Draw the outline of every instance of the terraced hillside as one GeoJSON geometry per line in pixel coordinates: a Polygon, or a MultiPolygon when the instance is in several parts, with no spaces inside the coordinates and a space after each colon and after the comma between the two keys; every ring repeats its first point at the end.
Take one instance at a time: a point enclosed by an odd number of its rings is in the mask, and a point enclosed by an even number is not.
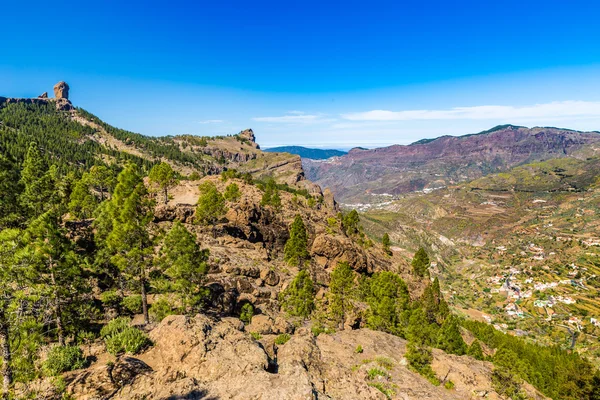
{"type": "Polygon", "coordinates": [[[431,270],[440,278],[447,289],[447,294],[454,307],[467,315],[492,324],[501,330],[547,344],[557,344],[567,348],[572,346],[596,360],[600,359],[598,340],[600,333],[600,199],[600,161],[597,157],[581,160],[566,158],[525,165],[500,174],[493,174],[465,184],[435,191],[428,194],[411,194],[363,213],[362,223],[375,239],[388,232],[398,252],[409,254],[421,244],[438,256],[431,270]]]}

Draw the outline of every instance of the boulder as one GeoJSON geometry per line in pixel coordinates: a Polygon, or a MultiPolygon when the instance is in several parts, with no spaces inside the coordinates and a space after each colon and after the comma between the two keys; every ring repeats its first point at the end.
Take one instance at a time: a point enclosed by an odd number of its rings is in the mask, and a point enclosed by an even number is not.
{"type": "Polygon", "coordinates": [[[57,83],[54,87],[54,92],[56,100],[57,99],[67,99],[68,101],[69,93],[69,86],[66,82],[62,81],[57,83]]]}
{"type": "Polygon", "coordinates": [[[279,283],[280,279],[278,274],[274,271],[270,269],[263,269],[260,273],[260,277],[264,282],[266,284],[270,286],[275,286],[279,283]]]}

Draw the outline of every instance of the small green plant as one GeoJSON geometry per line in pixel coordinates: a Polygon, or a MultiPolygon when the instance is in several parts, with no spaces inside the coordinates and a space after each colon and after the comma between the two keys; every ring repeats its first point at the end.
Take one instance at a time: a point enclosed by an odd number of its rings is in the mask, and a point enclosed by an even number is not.
{"type": "Polygon", "coordinates": [[[122,299],[122,306],[125,310],[131,314],[138,314],[142,313],[142,299],[140,295],[132,295],[126,297],[122,299]]]}
{"type": "Polygon", "coordinates": [[[168,300],[164,298],[160,298],[155,302],[152,305],[149,311],[153,321],[160,322],[166,317],[173,314],[173,310],[171,305],[168,300]]]}
{"type": "Polygon", "coordinates": [[[284,334],[280,334],[275,340],[275,344],[280,345],[282,345],[288,342],[291,338],[291,337],[289,334],[285,333],[284,334]]]}
{"type": "Polygon", "coordinates": [[[379,377],[382,377],[387,378],[389,374],[385,371],[381,369],[377,368],[372,368],[367,371],[367,377],[369,380],[373,380],[379,377]]]}
{"type": "Polygon", "coordinates": [[[104,339],[109,336],[113,336],[121,332],[130,326],[130,319],[126,317],[120,317],[115,319],[114,319],[109,322],[102,328],[100,332],[100,336],[104,339]]]}
{"type": "Polygon", "coordinates": [[[256,332],[250,332],[250,336],[255,340],[257,341],[261,339],[262,337],[262,335],[260,333],[256,332]]]}
{"type": "Polygon", "coordinates": [[[48,356],[41,368],[46,376],[55,376],[61,373],[85,367],[86,361],[80,348],[76,346],[55,346],[49,351],[48,356]]]}
{"type": "Polygon", "coordinates": [[[454,389],[455,385],[453,381],[449,380],[444,383],[444,387],[449,390],[450,390],[454,389]]]}
{"type": "Polygon", "coordinates": [[[380,357],[382,356],[375,358],[375,362],[381,367],[385,368],[385,369],[389,370],[393,369],[394,364],[392,360],[386,357],[380,357]]]}
{"type": "Polygon", "coordinates": [[[107,337],[105,340],[107,351],[114,356],[125,353],[135,355],[151,344],[149,338],[140,330],[134,327],[129,327],[116,335],[107,337]]]}
{"type": "Polygon", "coordinates": [[[102,293],[100,297],[100,299],[104,307],[107,308],[117,309],[119,308],[121,304],[122,298],[117,291],[111,290],[112,291],[107,291],[102,293]]]}
{"type": "Polygon", "coordinates": [[[311,331],[314,337],[318,337],[321,333],[327,334],[331,334],[335,333],[335,330],[329,327],[324,326],[320,324],[318,324],[311,327],[311,331]]]}
{"type": "Polygon", "coordinates": [[[393,389],[382,383],[378,382],[371,382],[367,385],[375,388],[381,392],[389,399],[390,399],[397,393],[393,389]]]}
{"type": "Polygon", "coordinates": [[[240,314],[240,320],[246,324],[252,323],[251,322],[252,318],[254,314],[254,308],[251,303],[246,303],[242,306],[240,314]]]}
{"type": "Polygon", "coordinates": [[[358,345],[355,350],[354,352],[357,354],[361,354],[363,353],[363,349],[361,345],[358,345]]]}

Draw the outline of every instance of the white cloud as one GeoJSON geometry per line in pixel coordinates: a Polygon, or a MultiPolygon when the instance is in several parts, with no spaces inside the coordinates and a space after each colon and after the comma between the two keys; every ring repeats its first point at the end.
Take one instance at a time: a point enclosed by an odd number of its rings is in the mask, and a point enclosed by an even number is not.
{"type": "Polygon", "coordinates": [[[198,123],[203,124],[216,124],[226,122],[223,120],[215,119],[211,119],[209,120],[204,120],[198,121],[198,123]]]}
{"type": "Polygon", "coordinates": [[[296,124],[306,124],[323,123],[332,122],[336,119],[327,118],[324,114],[305,114],[299,111],[293,111],[288,113],[288,115],[272,117],[255,117],[251,120],[258,122],[277,123],[296,124]]]}
{"type": "Polygon", "coordinates": [[[401,111],[375,110],[364,112],[341,114],[342,119],[354,121],[399,121],[422,120],[475,120],[500,119],[508,121],[546,118],[550,119],[577,118],[600,118],[600,102],[574,101],[561,101],[520,107],[491,105],[468,107],[459,107],[443,110],[405,110],[401,111]]]}

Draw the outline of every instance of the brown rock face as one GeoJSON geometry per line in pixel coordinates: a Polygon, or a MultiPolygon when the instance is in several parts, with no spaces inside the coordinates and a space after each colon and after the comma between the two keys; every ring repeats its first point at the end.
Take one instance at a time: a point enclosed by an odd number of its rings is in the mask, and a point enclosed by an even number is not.
{"type": "Polygon", "coordinates": [[[68,99],[69,95],[69,86],[66,82],[62,81],[61,81],[54,86],[54,92],[56,99],[68,99]]]}
{"type": "Polygon", "coordinates": [[[43,99],[44,99],[48,98],[48,94],[49,93],[45,92],[43,93],[39,96],[38,97],[38,98],[43,99]]]}

